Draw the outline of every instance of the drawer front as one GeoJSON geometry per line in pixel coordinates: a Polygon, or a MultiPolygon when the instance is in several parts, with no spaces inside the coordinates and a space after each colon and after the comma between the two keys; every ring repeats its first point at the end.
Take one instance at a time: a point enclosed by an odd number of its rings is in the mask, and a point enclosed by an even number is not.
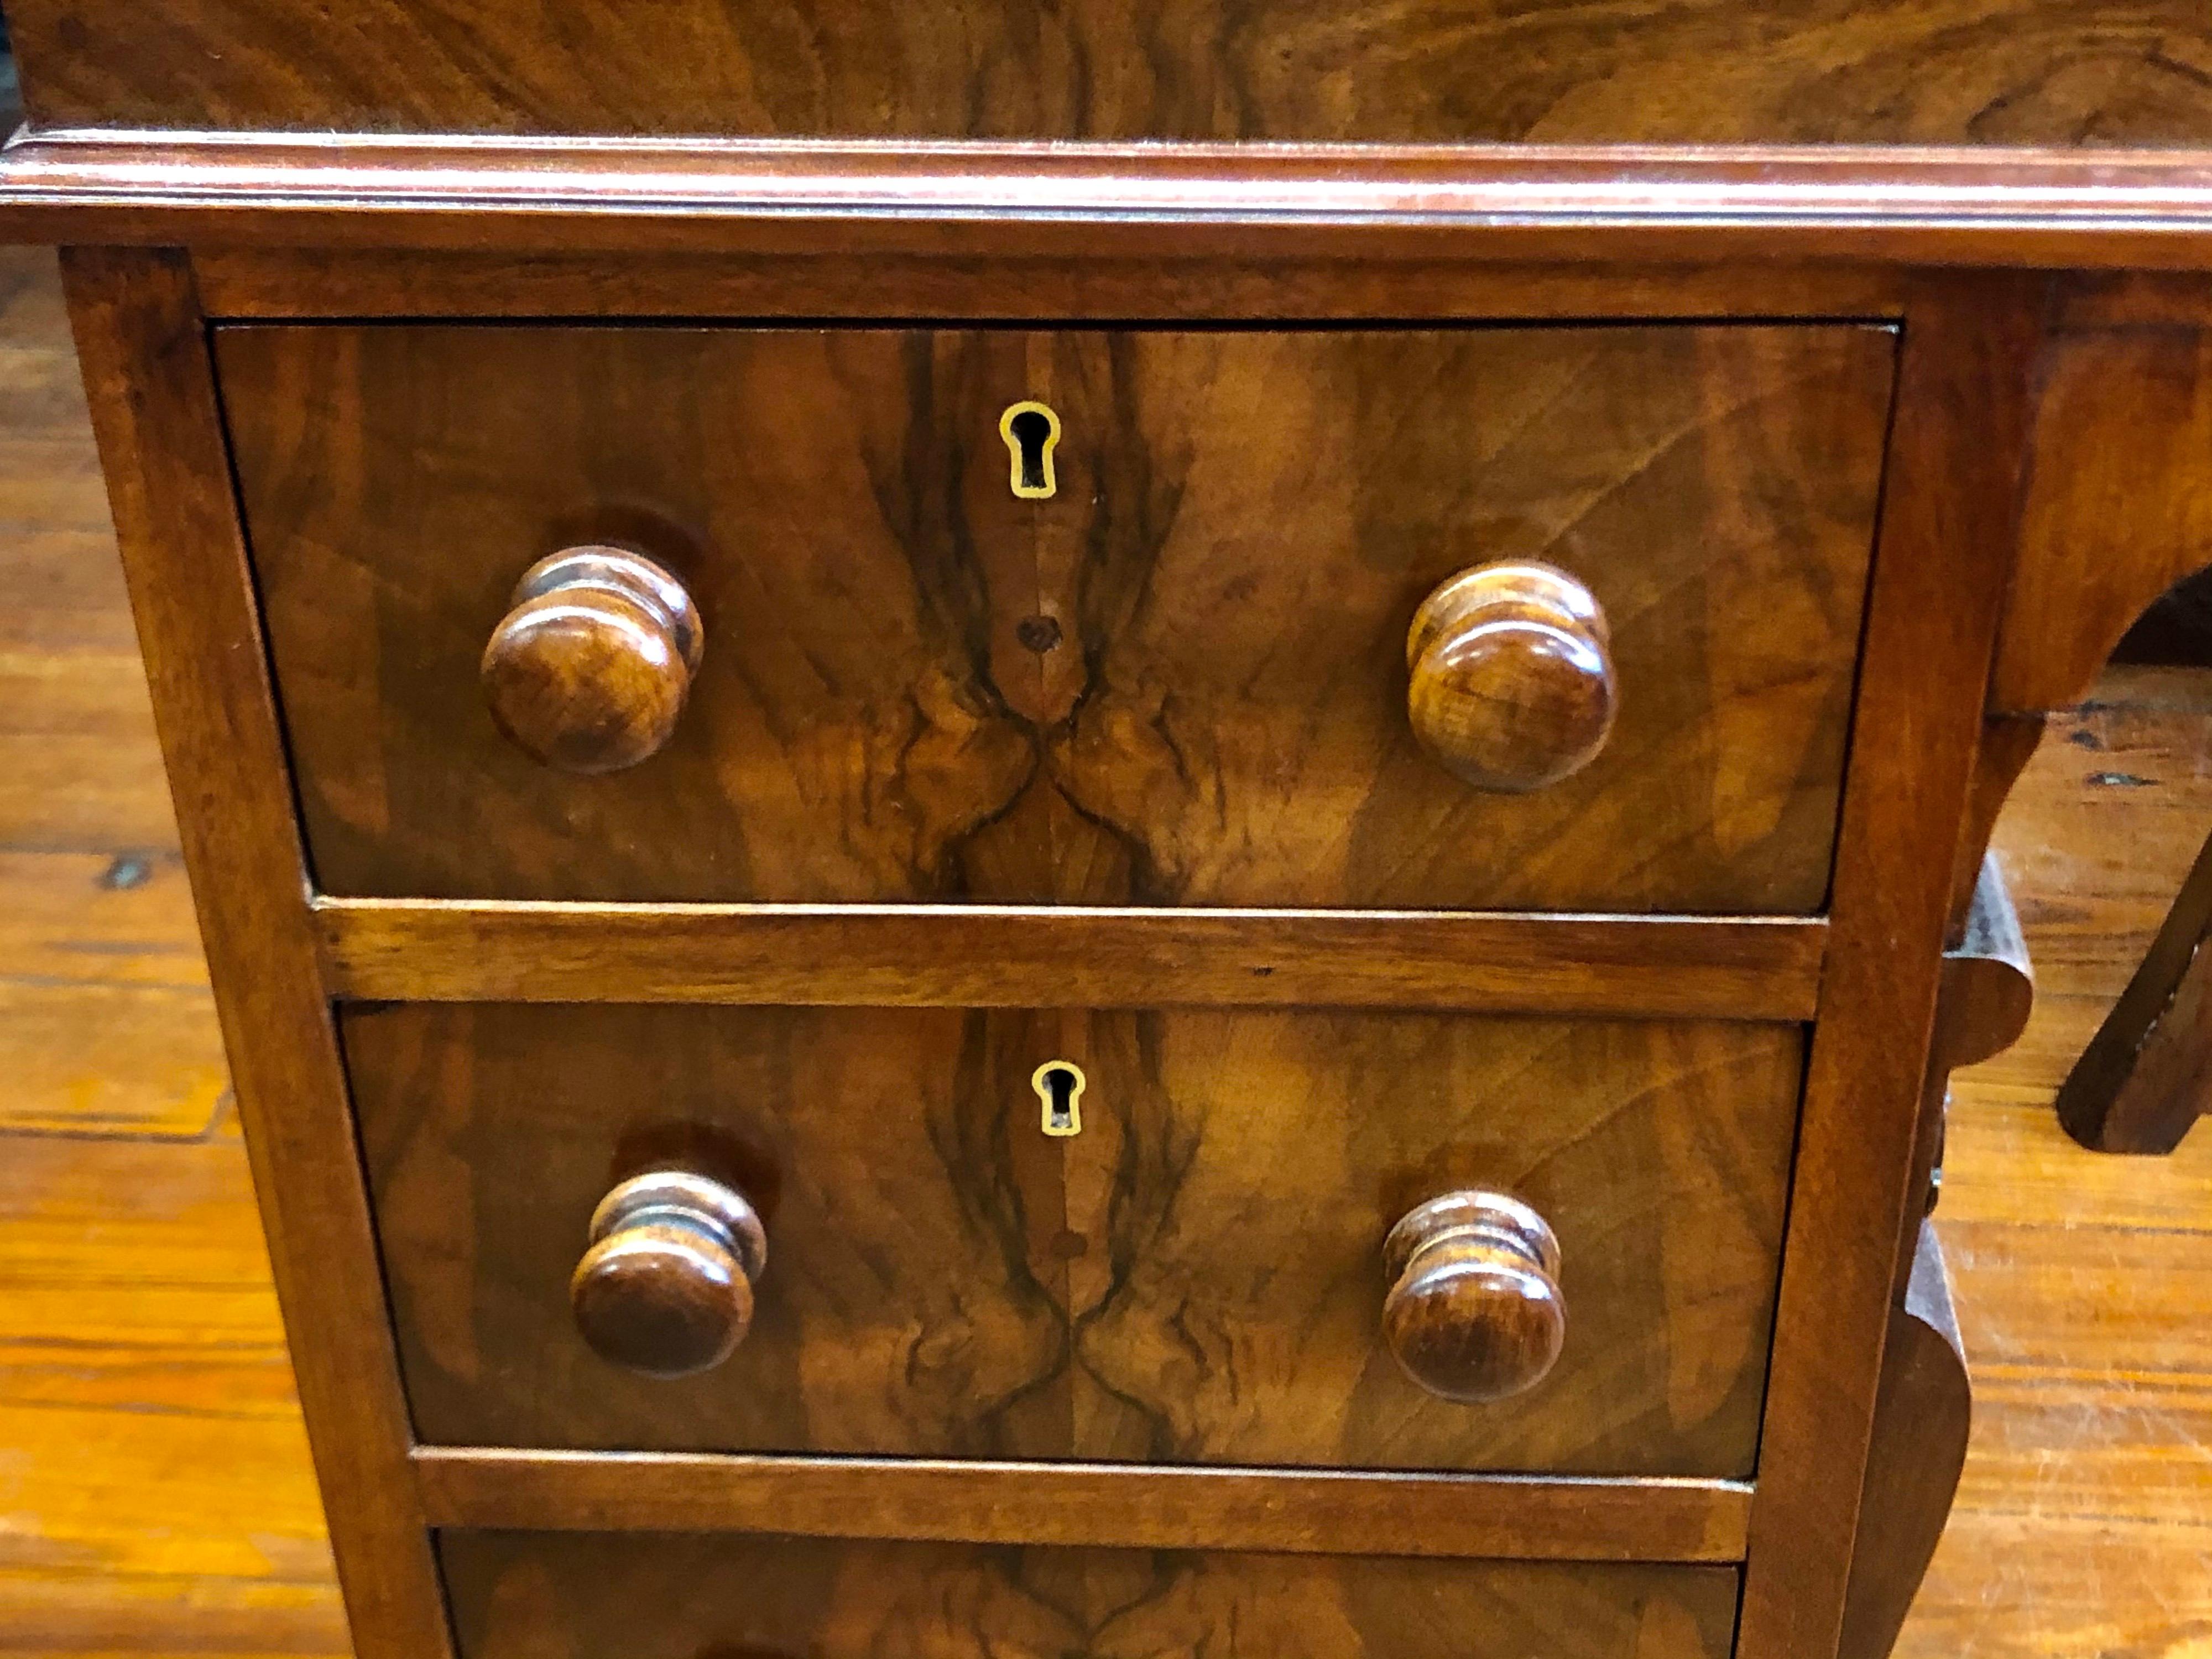
{"type": "Polygon", "coordinates": [[[1202,1655],[1224,1659],[1725,1659],[1731,1649],[1739,1575],[1730,1567],[1593,1565],[862,1542],[750,1536],[557,1534],[447,1531],[438,1538],[462,1659],[684,1659],[744,1654],[756,1659],[1143,1659],[1202,1655]]]}
{"type": "MultiPolygon", "coordinates": [[[[1798,1026],[1244,1012],[1098,1012],[438,1005],[349,1009],[343,1029],[416,1430],[430,1443],[836,1453],[1742,1477],[1753,1467],[1803,1043],[1798,1026]],[[750,1282],[750,1327],[726,1361],[683,1377],[648,1376],[602,1358],[580,1335],[569,1287],[598,1205],[619,1182],[666,1169],[702,1171],[748,1200],[765,1224],[766,1265],[750,1282]],[[1502,1192],[1526,1201],[1555,1234],[1565,1337],[1547,1375],[1486,1404],[1438,1397],[1393,1358],[1427,1339],[1385,1319],[1414,1318],[1413,1269],[1386,1278],[1384,1238],[1417,1204],[1453,1192],[1502,1192]]],[[[1473,1339],[1519,1338],[1520,1300],[1493,1326],[1486,1304],[1473,1339]]]]}
{"type": "MultiPolygon", "coordinates": [[[[217,356],[314,870],[325,891],[364,896],[825,902],[972,900],[1204,905],[1811,912],[1825,902],[1885,431],[1894,339],[1887,330],[1838,325],[1053,332],[430,326],[223,328],[217,356]],[[1576,649],[1609,655],[1611,727],[1584,766],[1526,793],[1474,787],[1432,757],[1408,719],[1407,629],[1427,594],[1468,568],[1532,559],[1565,569],[1596,607],[1576,649]],[[593,750],[589,776],[536,761],[495,724],[480,677],[495,630],[511,644],[518,579],[544,556],[591,544],[642,550],[678,580],[699,625],[656,611],[647,659],[528,660],[531,719],[557,708],[560,741],[605,744],[611,702],[653,738],[593,750]],[[1011,422],[1025,399],[1058,422],[1053,446],[1011,422]]],[[[1429,722],[1566,754],[1603,727],[1590,681],[1534,647],[1499,685],[1475,686],[1425,665],[1429,722]]]]}

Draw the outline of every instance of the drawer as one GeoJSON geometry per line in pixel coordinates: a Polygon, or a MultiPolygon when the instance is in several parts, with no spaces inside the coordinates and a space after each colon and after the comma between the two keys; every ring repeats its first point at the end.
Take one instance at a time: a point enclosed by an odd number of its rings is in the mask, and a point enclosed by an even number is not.
{"type": "Polygon", "coordinates": [[[342,1024],[409,1396],[419,1436],[429,1443],[1745,1477],[1754,1463],[1802,1061],[1802,1027],[1366,1013],[391,1005],[349,1009],[342,1024]],[[1512,1195],[1541,1219],[1462,1285],[1443,1228],[1415,1260],[1385,1261],[1386,1237],[1416,1206],[1449,1194],[1512,1195]],[[580,1335],[570,1287],[603,1199],[622,1183],[672,1170],[689,1181],[656,1203],[607,1211],[586,1305],[602,1355],[580,1335]],[[728,1195],[739,1194],[765,1230],[765,1266],[753,1261],[728,1195]]]}
{"type": "Polygon", "coordinates": [[[683,1659],[742,1655],[756,1659],[1146,1659],[1202,1653],[1216,1659],[1725,1659],[1731,1650],[1739,1575],[1730,1567],[1595,1565],[862,1542],[782,1538],[447,1531],[438,1538],[461,1659],[683,1659]]]}
{"type": "Polygon", "coordinates": [[[216,332],[223,394],[316,880],[335,895],[652,901],[947,902],[1808,913],[1825,903],[1886,428],[1894,336],[1879,327],[1776,325],[908,331],[605,327],[234,325],[216,332]],[[1510,571],[1465,588],[1409,672],[1407,632],[1425,599],[1460,572],[1534,560],[1567,574],[1534,598],[1510,571]],[[518,585],[549,555],[589,546],[619,550],[554,567],[524,605],[518,585]]]}

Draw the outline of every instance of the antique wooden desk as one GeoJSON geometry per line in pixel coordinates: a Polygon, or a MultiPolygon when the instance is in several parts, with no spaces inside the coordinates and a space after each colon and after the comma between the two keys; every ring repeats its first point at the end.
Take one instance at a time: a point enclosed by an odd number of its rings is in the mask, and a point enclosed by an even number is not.
{"type": "Polygon", "coordinates": [[[555,1655],[1813,1659],[1886,1650],[1944,1517],[1967,1407],[1928,1208],[1948,1072],[2017,1031],[2028,983],[1985,836],[2047,709],[2076,696],[2132,615],[2212,550],[2212,28],[2200,6],[2103,0],[1225,6],[861,0],[13,0],[32,124],[0,157],[0,230],[59,242],[342,1577],[364,1659],[555,1655]]]}

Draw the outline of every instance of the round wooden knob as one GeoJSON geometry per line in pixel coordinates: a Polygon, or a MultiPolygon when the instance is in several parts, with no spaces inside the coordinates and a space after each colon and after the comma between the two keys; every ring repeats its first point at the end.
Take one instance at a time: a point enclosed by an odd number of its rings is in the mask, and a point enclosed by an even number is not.
{"type": "Polygon", "coordinates": [[[658,1378],[679,1377],[710,1369],[727,1358],[748,1330],[754,1306],[753,1285],[766,1264],[767,1240],[758,1214],[739,1192],[707,1177],[683,1170],[661,1170],[634,1176],[614,1188],[597,1207],[590,1225],[590,1244],[571,1277],[571,1300],[578,1328],[593,1351],[613,1364],[658,1378]]]}
{"type": "Polygon", "coordinates": [[[1385,1340],[1407,1375],[1423,1389],[1451,1401],[1474,1403],[1499,1401],[1533,1388],[1547,1374],[1560,1352],[1565,1334],[1565,1305],[1557,1279],[1560,1258],[1556,1237],[1540,1215],[1521,1201],[1497,1193],[1459,1190],[1427,1201],[1407,1214],[1392,1230],[1384,1246],[1386,1273],[1391,1283],[1382,1310],[1385,1340]]]}
{"type": "Polygon", "coordinates": [[[1602,747],[1615,717],[1617,687],[1603,612],[1587,586],[1563,571],[1540,563],[1505,562],[1469,568],[1433,590],[1416,613],[1407,636],[1408,710],[1413,730],[1431,755],[1462,781],[1486,790],[1522,793],[1556,782],[1585,766],[1602,747]]]}
{"type": "Polygon", "coordinates": [[[501,730],[525,750],[545,764],[580,775],[610,772],[636,764],[662,748],[673,732],[702,653],[703,635],[697,611],[680,581],[647,558],[622,548],[586,546],[567,549],[537,562],[523,575],[483,655],[480,672],[490,710],[501,730]]]}

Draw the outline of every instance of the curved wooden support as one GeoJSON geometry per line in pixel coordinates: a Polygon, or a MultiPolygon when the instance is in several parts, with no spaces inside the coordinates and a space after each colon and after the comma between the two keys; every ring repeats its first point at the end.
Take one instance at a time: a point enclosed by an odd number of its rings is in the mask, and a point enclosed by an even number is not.
{"type": "Polygon", "coordinates": [[[2033,969],[2016,909],[1994,854],[1982,860],[1960,941],[1945,953],[1931,1053],[1931,1067],[1947,1076],[1950,1071],[1993,1057],[2012,1045],[2025,1030],[2033,1000],[2033,969]]]}
{"type": "Polygon", "coordinates": [[[1890,1653],[1946,1524],[1964,1462],[1971,1420],[1971,1389],[1944,1263],[1932,1224],[1923,1221],[1904,1299],[1891,1316],[1847,1595],[1843,1638],[1837,1659],[1883,1659],[1890,1653]]]}
{"type": "Polygon", "coordinates": [[[1948,948],[1961,948],[1996,820],[2015,783],[2039,748],[2047,723],[2044,714],[1988,715],[1984,720],[1970,786],[1965,820],[1954,859],[1948,948]]]}
{"type": "Polygon", "coordinates": [[[2165,292],[2150,316],[2102,301],[2060,319],[2044,350],[2014,580],[1999,638],[1989,707],[1995,714],[2034,714],[2080,702],[2136,617],[2175,582],[2212,562],[2212,493],[2203,487],[2204,457],[2212,453],[2212,301],[2201,283],[2195,295],[2165,292]]]}
{"type": "Polygon", "coordinates": [[[2018,915],[1996,858],[1990,854],[1983,859],[1957,943],[1945,953],[1923,1084],[1912,1188],[1926,1196],[1908,1218],[1905,1247],[1900,1250],[1898,1293],[1901,1296],[1915,1256],[1910,1243],[1922,1216],[1936,1208],[1948,1106],[1948,1079],[1953,1070],[1993,1057],[2016,1042],[2027,1025],[2033,1000],[2033,972],[2018,915]]]}

